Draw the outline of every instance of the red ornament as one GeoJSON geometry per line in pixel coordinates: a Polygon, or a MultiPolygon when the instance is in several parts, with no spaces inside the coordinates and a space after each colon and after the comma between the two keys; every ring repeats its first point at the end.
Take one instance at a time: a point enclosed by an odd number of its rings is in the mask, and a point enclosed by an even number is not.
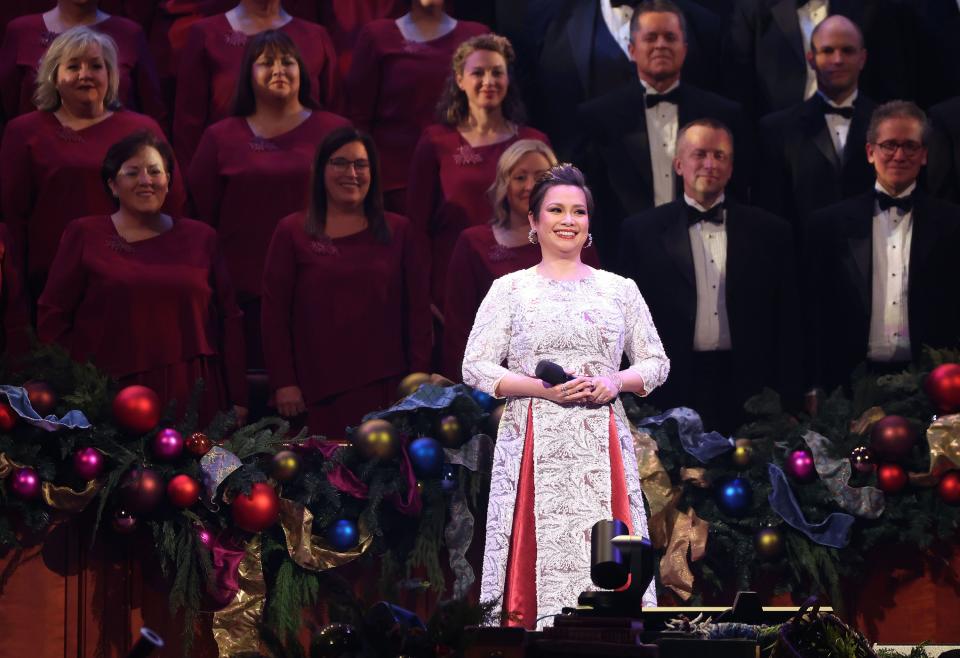
{"type": "Polygon", "coordinates": [[[784,471],[799,483],[809,483],[816,479],[817,475],[812,454],[808,450],[802,449],[791,451],[784,465],[784,471]]]}
{"type": "Polygon", "coordinates": [[[156,393],[147,387],[138,385],[132,385],[121,390],[113,400],[113,414],[118,425],[125,431],[132,434],[143,434],[154,428],[160,420],[160,402],[156,393]]]}
{"type": "Polygon", "coordinates": [[[907,419],[901,416],[889,415],[876,422],[871,431],[871,447],[873,451],[880,459],[890,462],[900,462],[909,456],[916,441],[917,436],[915,431],[907,419]]]}
{"type": "Polygon", "coordinates": [[[43,417],[53,412],[57,403],[57,397],[55,392],[51,386],[45,382],[41,381],[28,381],[23,386],[27,393],[31,405],[38,414],[43,417]]]}
{"type": "Polygon", "coordinates": [[[908,481],[908,477],[904,468],[898,464],[887,463],[879,465],[877,472],[877,477],[878,487],[886,493],[891,494],[900,492],[906,485],[908,481]]]}
{"type": "Polygon", "coordinates": [[[185,448],[190,454],[197,457],[201,457],[207,453],[212,447],[212,442],[206,435],[200,432],[195,432],[188,437],[185,442],[185,448]]]}
{"type": "Polygon", "coordinates": [[[951,505],[960,505],[960,471],[954,470],[946,473],[941,479],[937,488],[938,493],[943,501],[951,505]]]}
{"type": "Polygon", "coordinates": [[[102,453],[92,447],[88,447],[75,451],[73,461],[74,471],[81,479],[89,481],[97,478],[103,470],[104,464],[104,458],[102,453]]]}
{"type": "Polygon", "coordinates": [[[242,529],[252,533],[258,533],[272,526],[279,520],[279,499],[273,487],[265,483],[256,483],[252,485],[250,495],[238,494],[233,501],[231,511],[234,524],[242,529]]]}
{"type": "Polygon", "coordinates": [[[0,402],[0,431],[8,433],[11,432],[16,425],[19,417],[18,415],[6,401],[0,402]]]}
{"type": "Polygon", "coordinates": [[[952,413],[960,409],[960,364],[951,363],[938,366],[928,375],[924,383],[926,392],[941,413],[952,413]]]}
{"type": "Polygon", "coordinates": [[[162,479],[156,472],[146,468],[134,468],[125,475],[120,486],[121,494],[126,509],[135,513],[144,514],[154,509],[162,502],[164,495],[164,484],[162,479]]]}
{"type": "Polygon", "coordinates": [[[199,483],[193,478],[185,474],[181,474],[173,477],[169,482],[167,486],[167,494],[168,498],[173,505],[180,508],[187,508],[193,506],[199,499],[201,491],[199,483]]]}

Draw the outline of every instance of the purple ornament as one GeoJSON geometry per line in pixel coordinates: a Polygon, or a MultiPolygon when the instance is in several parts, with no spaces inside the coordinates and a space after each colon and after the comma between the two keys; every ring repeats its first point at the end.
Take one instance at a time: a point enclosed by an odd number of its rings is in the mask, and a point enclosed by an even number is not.
{"type": "Polygon", "coordinates": [[[817,475],[812,455],[809,451],[802,449],[792,451],[788,456],[784,468],[785,472],[799,483],[809,483],[816,479],[817,475]]]}
{"type": "Polygon", "coordinates": [[[104,465],[103,455],[99,451],[91,447],[78,450],[74,454],[73,464],[75,473],[82,479],[87,481],[96,479],[102,472],[104,465]]]}
{"type": "Polygon", "coordinates": [[[213,548],[214,538],[212,534],[208,529],[204,527],[200,527],[198,531],[198,537],[201,543],[208,548],[213,548]]]}
{"type": "Polygon", "coordinates": [[[176,459],[182,454],[184,447],[184,440],[181,434],[176,430],[172,428],[167,428],[159,431],[153,440],[152,448],[155,456],[159,459],[169,461],[176,459]]]}
{"type": "Polygon", "coordinates": [[[850,457],[850,461],[853,467],[857,472],[864,473],[869,473],[874,471],[875,465],[872,451],[866,446],[856,446],[851,452],[850,457]]]}
{"type": "Polygon", "coordinates": [[[27,467],[13,469],[9,482],[10,489],[16,496],[24,500],[31,500],[39,497],[41,490],[41,480],[37,472],[33,468],[27,467]]]}

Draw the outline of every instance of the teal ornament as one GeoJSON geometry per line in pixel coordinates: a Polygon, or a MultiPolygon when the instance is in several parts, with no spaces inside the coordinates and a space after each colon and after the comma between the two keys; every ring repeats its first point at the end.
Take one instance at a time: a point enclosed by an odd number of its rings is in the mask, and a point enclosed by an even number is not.
{"type": "Polygon", "coordinates": [[[359,541],[359,531],[357,525],[354,521],[346,519],[341,519],[334,522],[327,530],[326,537],[329,544],[336,550],[341,552],[349,550],[355,547],[359,541]]]}
{"type": "Polygon", "coordinates": [[[716,503],[724,513],[731,516],[742,516],[750,510],[753,500],[753,494],[751,484],[744,478],[737,477],[725,479],[719,482],[716,489],[716,503]]]}
{"type": "Polygon", "coordinates": [[[442,446],[435,438],[423,437],[415,440],[410,444],[409,451],[410,460],[414,471],[419,479],[436,479],[442,476],[445,454],[442,446]]]}

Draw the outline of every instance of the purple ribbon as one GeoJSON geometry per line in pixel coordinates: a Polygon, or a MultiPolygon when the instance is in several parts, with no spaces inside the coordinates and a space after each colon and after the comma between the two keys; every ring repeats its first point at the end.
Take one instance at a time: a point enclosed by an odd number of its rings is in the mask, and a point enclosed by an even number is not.
{"type": "Polygon", "coordinates": [[[71,429],[87,429],[92,426],[81,410],[72,410],[59,419],[54,413],[42,418],[34,409],[29,400],[27,391],[21,387],[6,385],[0,385],[0,394],[5,395],[12,409],[27,423],[43,429],[49,432],[53,432],[64,428],[71,429]]]}
{"type": "Polygon", "coordinates": [[[655,425],[660,426],[668,420],[673,420],[677,423],[680,442],[685,451],[702,463],[706,463],[711,459],[732,449],[734,445],[734,440],[714,431],[705,432],[702,421],[698,413],[691,408],[683,407],[676,407],[656,416],[645,418],[640,422],[639,426],[655,425]]]}
{"type": "Polygon", "coordinates": [[[213,446],[200,460],[200,464],[204,486],[206,490],[208,502],[215,510],[218,506],[214,502],[218,487],[229,475],[242,466],[242,462],[236,455],[220,446],[213,446]]]}
{"type": "Polygon", "coordinates": [[[816,543],[835,548],[844,548],[849,542],[850,531],[855,520],[852,515],[843,513],[830,513],[822,523],[812,524],[807,522],[782,470],[771,462],[768,469],[772,490],[768,497],[768,501],[774,510],[784,521],[816,543]]]}

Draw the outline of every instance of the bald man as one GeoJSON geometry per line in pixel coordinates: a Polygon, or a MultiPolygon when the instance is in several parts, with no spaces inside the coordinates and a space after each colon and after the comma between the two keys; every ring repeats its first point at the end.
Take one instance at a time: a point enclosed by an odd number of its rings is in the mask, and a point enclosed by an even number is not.
{"type": "Polygon", "coordinates": [[[766,116],[759,124],[763,166],[759,170],[753,198],[757,204],[792,222],[797,239],[802,236],[805,220],[813,211],[869,189],[874,177],[872,169],[863,157],[866,131],[875,103],[860,92],[858,82],[868,57],[859,28],[845,16],[835,15],[824,19],[813,32],[808,60],[816,75],[817,92],[809,99],[790,108],[766,116]]]}

